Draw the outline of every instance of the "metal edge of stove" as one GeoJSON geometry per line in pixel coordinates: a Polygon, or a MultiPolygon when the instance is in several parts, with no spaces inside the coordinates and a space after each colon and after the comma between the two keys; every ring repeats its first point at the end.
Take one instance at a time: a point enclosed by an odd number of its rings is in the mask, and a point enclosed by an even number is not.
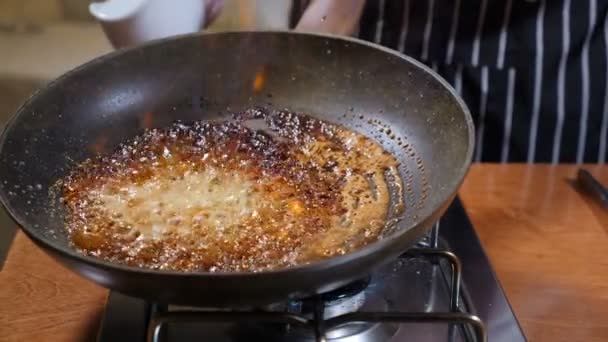
{"type": "Polygon", "coordinates": [[[439,235],[441,242],[460,258],[462,262],[462,280],[461,284],[462,296],[469,312],[476,315],[485,323],[488,333],[488,340],[495,342],[508,342],[527,341],[525,336],[500,283],[494,271],[460,199],[457,197],[440,221],[439,235]]]}

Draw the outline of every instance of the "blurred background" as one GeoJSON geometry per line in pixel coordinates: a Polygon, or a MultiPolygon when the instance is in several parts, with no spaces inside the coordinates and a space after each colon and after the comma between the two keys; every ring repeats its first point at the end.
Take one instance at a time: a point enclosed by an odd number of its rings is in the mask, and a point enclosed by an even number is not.
{"type": "MultiPolygon", "coordinates": [[[[0,126],[35,89],[80,64],[112,50],[111,46],[98,23],[94,21],[88,11],[88,0],[0,0],[0,126]]],[[[288,27],[288,16],[292,3],[288,0],[225,0],[224,8],[220,15],[207,30],[211,31],[259,29],[284,29],[288,27]]]]}

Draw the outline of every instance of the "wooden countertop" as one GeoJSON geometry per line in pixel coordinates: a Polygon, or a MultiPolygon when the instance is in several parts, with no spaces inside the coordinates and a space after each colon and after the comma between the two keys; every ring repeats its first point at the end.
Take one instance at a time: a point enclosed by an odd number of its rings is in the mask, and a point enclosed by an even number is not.
{"type": "MultiPolygon", "coordinates": [[[[483,164],[473,166],[460,193],[471,219],[527,337],[532,341],[608,341],[608,213],[586,196],[576,191],[569,181],[574,178],[577,168],[573,166],[561,166],[491,165],[483,164]]],[[[22,233],[18,232],[0,277],[0,341],[93,341],[103,309],[107,291],[69,272],[34,246],[22,233]]],[[[588,166],[589,170],[604,184],[608,184],[608,166],[588,166]]]]}
{"type": "MultiPolygon", "coordinates": [[[[469,215],[518,319],[529,341],[608,341],[608,217],[608,213],[587,196],[576,191],[571,182],[576,176],[577,166],[475,165],[467,177],[460,194],[469,215]]],[[[608,166],[588,166],[588,170],[603,184],[608,185],[608,166]]]]}

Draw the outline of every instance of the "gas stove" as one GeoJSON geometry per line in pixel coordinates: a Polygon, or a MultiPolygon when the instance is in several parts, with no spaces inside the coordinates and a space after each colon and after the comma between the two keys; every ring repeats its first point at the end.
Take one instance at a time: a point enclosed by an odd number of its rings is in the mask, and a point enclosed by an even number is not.
{"type": "Polygon", "coordinates": [[[119,341],[165,342],[178,341],[323,341],[330,342],[405,341],[471,341],[514,342],[526,340],[461,203],[458,198],[428,235],[413,248],[397,259],[374,271],[367,277],[340,289],[308,299],[287,301],[260,308],[221,309],[177,306],[148,302],[113,292],[109,296],[98,336],[98,342],[119,341]]]}

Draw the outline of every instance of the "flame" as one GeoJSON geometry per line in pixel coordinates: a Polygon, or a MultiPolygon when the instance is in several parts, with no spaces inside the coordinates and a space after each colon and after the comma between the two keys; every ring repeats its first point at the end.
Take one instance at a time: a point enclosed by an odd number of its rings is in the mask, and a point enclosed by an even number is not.
{"type": "Polygon", "coordinates": [[[257,71],[254,77],[253,84],[253,89],[255,93],[259,93],[264,87],[266,80],[266,71],[264,67],[261,68],[261,69],[257,71]]]}
{"type": "Polygon", "coordinates": [[[103,135],[95,139],[95,142],[91,145],[91,149],[94,153],[98,154],[102,154],[106,151],[106,147],[108,140],[107,136],[103,135]]]}
{"type": "Polygon", "coordinates": [[[140,122],[139,124],[141,128],[147,129],[152,128],[153,122],[154,121],[153,112],[147,111],[149,112],[144,113],[144,114],[140,120],[140,122]]]}

